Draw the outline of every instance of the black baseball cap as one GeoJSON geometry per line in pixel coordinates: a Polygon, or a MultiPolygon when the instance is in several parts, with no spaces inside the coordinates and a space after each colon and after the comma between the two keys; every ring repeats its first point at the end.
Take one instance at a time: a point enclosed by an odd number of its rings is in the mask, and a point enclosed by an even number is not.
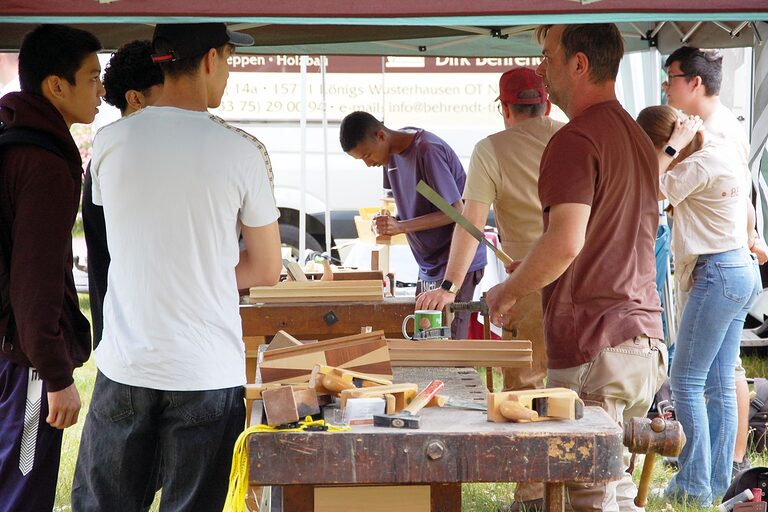
{"type": "Polygon", "coordinates": [[[154,53],[152,55],[153,62],[158,63],[172,62],[202,56],[212,48],[218,48],[228,43],[237,46],[250,46],[254,45],[254,39],[249,35],[228,30],[225,23],[188,23],[184,24],[158,24],[155,28],[153,38],[154,53]],[[171,48],[158,53],[157,42],[162,39],[167,43],[164,47],[171,48]]]}

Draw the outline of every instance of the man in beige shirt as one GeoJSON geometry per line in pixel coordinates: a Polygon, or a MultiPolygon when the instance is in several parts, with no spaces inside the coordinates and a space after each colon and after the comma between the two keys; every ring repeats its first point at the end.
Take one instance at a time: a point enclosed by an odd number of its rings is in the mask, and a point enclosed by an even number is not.
{"type": "MultiPolygon", "coordinates": [[[[502,74],[499,85],[499,111],[503,118],[505,129],[478,142],[471,157],[463,198],[465,202],[463,213],[480,230],[485,224],[492,204],[504,251],[516,260],[523,259],[543,231],[542,210],[538,195],[539,165],[543,151],[552,136],[563,124],[548,117],[551,106],[541,78],[528,68],[516,68],[502,74]]],[[[503,339],[528,339],[532,341],[533,361],[531,369],[504,369],[504,390],[514,390],[544,387],[547,364],[542,323],[541,293],[533,293],[519,301],[503,328],[503,339]]],[[[463,281],[478,242],[462,229],[458,228],[454,230],[445,279],[454,283],[463,281]]],[[[455,296],[443,287],[418,295],[416,309],[442,309],[455,300],[455,296]]],[[[541,498],[544,489],[539,485],[518,487],[517,501],[527,502],[541,498]]]]}

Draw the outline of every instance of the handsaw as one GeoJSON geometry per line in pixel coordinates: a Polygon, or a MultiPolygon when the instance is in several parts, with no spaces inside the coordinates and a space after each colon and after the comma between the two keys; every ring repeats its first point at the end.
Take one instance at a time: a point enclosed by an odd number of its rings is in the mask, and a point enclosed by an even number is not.
{"type": "Polygon", "coordinates": [[[417,191],[426,198],[436,207],[479,242],[484,244],[494,252],[498,259],[502,261],[505,265],[511,264],[514,260],[501,249],[493,245],[490,241],[486,239],[483,233],[442,197],[421,179],[416,188],[417,191]]]}

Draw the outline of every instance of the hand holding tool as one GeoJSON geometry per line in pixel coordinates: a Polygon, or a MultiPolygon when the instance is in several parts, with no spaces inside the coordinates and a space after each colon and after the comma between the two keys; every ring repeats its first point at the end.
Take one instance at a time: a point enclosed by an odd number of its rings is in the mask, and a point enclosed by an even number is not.
{"type": "Polygon", "coordinates": [[[419,393],[401,413],[393,415],[374,415],[374,426],[384,427],[405,428],[416,429],[420,428],[420,418],[416,415],[422,408],[426,406],[433,397],[444,387],[444,383],[439,380],[433,380],[426,388],[419,393]]]}

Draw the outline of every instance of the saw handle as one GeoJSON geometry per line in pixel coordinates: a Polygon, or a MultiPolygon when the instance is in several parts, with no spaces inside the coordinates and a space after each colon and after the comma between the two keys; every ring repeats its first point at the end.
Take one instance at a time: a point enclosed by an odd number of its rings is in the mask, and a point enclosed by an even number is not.
{"type": "Polygon", "coordinates": [[[440,380],[433,380],[429,385],[416,396],[413,399],[403,411],[414,415],[427,405],[438,392],[444,388],[444,382],[440,380]]]}

